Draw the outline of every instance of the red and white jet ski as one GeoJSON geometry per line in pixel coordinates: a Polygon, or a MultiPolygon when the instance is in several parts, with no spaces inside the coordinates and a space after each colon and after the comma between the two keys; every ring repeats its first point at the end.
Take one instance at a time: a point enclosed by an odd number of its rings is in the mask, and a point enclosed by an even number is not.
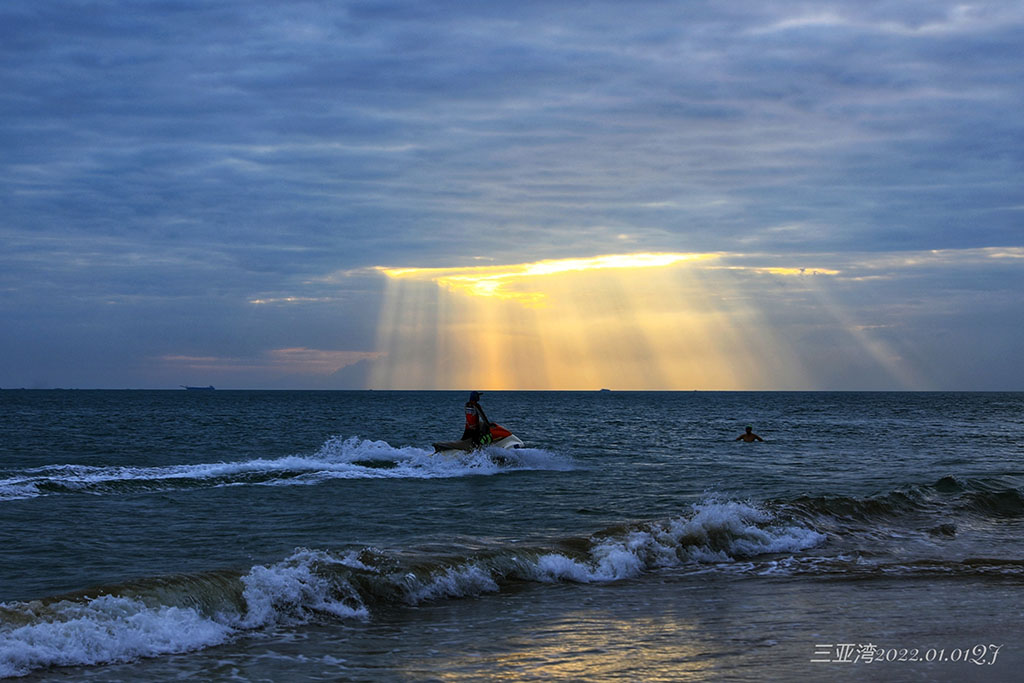
{"type": "Polygon", "coordinates": [[[523,441],[500,425],[491,423],[490,427],[489,442],[475,444],[469,439],[449,442],[438,442],[433,444],[435,454],[448,455],[455,455],[483,448],[513,449],[525,447],[523,441]]]}

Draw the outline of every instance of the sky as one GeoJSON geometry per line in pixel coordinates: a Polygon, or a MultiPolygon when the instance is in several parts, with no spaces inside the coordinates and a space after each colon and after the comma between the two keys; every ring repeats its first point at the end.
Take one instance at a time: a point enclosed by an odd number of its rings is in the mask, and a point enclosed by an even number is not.
{"type": "Polygon", "coordinates": [[[191,384],[231,389],[850,390],[1024,390],[1024,5],[1015,2],[849,1],[514,2],[179,0],[4,0],[0,10],[0,388],[173,388],[191,384]]]}

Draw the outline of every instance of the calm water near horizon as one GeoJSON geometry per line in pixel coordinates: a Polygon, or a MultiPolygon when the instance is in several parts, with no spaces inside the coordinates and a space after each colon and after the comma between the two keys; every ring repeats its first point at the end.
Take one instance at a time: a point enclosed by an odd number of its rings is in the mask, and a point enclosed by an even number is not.
{"type": "Polygon", "coordinates": [[[66,391],[2,390],[0,399],[0,679],[134,681],[182,678],[247,681],[534,680],[1019,680],[1024,648],[1024,393],[748,392],[485,392],[482,402],[490,418],[515,432],[528,446],[498,465],[485,453],[433,457],[430,443],[459,437],[465,391],[66,391]],[[764,443],[733,441],[749,423],[764,443]]]}

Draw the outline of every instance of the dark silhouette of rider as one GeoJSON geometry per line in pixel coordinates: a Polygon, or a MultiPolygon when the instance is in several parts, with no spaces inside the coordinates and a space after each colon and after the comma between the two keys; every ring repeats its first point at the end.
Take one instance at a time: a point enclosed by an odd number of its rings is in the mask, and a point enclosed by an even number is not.
{"type": "Polygon", "coordinates": [[[469,394],[469,399],[465,404],[466,423],[464,432],[461,440],[470,440],[475,445],[485,445],[491,442],[490,431],[491,425],[479,403],[481,393],[474,391],[469,394]]]}

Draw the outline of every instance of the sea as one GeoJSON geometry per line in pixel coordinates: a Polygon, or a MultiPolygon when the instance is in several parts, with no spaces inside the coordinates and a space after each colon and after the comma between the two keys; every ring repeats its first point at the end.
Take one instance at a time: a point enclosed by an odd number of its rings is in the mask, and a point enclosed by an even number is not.
{"type": "Polygon", "coordinates": [[[519,436],[526,446],[497,459],[495,448],[457,455],[433,455],[432,442],[458,439],[463,428],[463,391],[231,391],[0,390],[0,677],[29,681],[139,681],[191,679],[217,681],[765,681],[1020,681],[1024,662],[1024,393],[690,392],[485,392],[481,402],[489,418],[519,436]],[[735,441],[748,424],[763,442],[735,441]]]}

